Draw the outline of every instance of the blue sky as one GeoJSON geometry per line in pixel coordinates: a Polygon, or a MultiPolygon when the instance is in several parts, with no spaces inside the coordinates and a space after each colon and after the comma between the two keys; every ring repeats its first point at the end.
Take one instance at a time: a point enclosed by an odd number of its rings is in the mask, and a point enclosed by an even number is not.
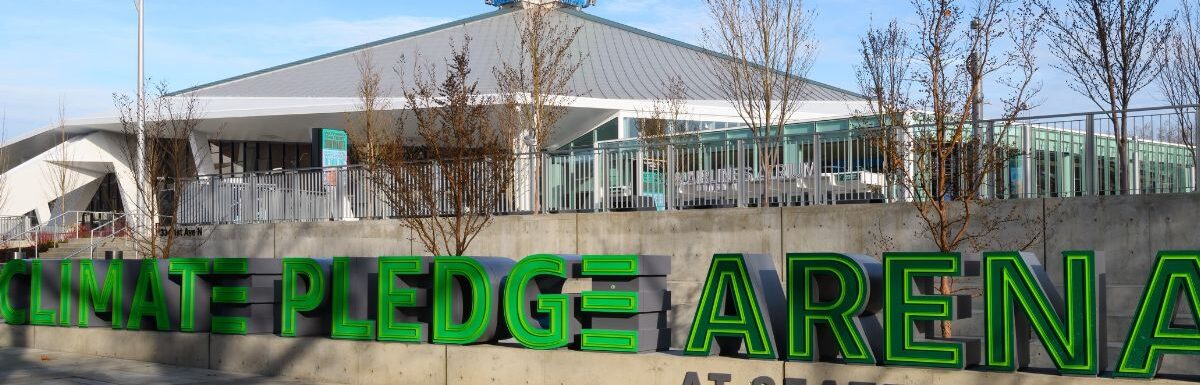
{"type": "MultiPolygon", "coordinates": [[[[173,89],[209,82],[493,10],[481,0],[392,0],[388,1],[278,0],[147,0],[146,55],[147,76],[167,81],[173,89]]],[[[69,118],[102,115],[112,109],[112,93],[132,93],[136,83],[136,16],[132,0],[56,0],[34,1],[0,0],[0,108],[6,116],[7,134],[11,137],[54,122],[60,100],[69,118]]],[[[911,14],[907,0],[811,0],[807,3],[819,13],[815,28],[821,45],[820,55],[809,76],[813,79],[849,89],[856,89],[853,67],[858,61],[856,50],[859,35],[870,23],[881,24],[894,16],[903,19],[911,14]]],[[[598,0],[587,12],[690,43],[698,43],[708,18],[701,0],[598,0]]],[[[1090,103],[1064,89],[1061,76],[1047,63],[1054,59],[1044,52],[1042,58],[1043,101],[1037,112],[1052,113],[1095,109],[1090,103]]]]}

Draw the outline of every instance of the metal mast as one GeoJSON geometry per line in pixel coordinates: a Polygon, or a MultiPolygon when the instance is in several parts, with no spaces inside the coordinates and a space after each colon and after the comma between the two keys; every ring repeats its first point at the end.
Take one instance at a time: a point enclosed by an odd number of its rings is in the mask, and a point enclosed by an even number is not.
{"type": "Polygon", "coordinates": [[[146,225],[145,211],[146,200],[144,188],[146,167],[145,162],[145,132],[144,128],[145,112],[144,41],[144,0],[135,0],[138,17],[138,32],[137,41],[138,45],[137,64],[137,118],[135,168],[136,198],[134,220],[136,231],[143,231],[142,226],[146,225]]]}

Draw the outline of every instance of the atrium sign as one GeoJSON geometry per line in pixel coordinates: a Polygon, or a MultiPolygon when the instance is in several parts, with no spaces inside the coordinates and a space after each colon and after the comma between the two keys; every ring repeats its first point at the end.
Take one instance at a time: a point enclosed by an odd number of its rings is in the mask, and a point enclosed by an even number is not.
{"type": "MultiPolygon", "coordinates": [[[[489,343],[511,338],[528,349],[570,349],[630,353],[669,349],[668,316],[672,300],[666,284],[671,260],[665,256],[539,254],[516,261],[498,257],[248,258],[178,258],[166,260],[11,260],[0,270],[0,314],[8,324],[234,334],[277,334],[282,337],[325,336],[338,339],[413,343],[456,344],[489,343]],[[572,294],[562,292],[565,281],[575,278],[590,278],[592,289],[572,294]]],[[[1104,261],[1090,251],[1069,251],[1061,256],[1063,290],[1055,288],[1036,256],[1015,252],[985,252],[980,263],[967,263],[956,253],[885,253],[881,261],[866,256],[829,253],[790,253],[783,259],[784,275],[780,277],[770,256],[753,254],[720,254],[713,256],[682,351],[688,355],[731,355],[752,359],[838,362],[848,364],[1015,371],[1027,363],[1030,344],[1036,337],[1061,375],[1098,376],[1105,367],[1104,261]],[[969,317],[971,296],[939,294],[933,291],[935,278],[981,274],[985,332],[983,340],[935,338],[934,322],[969,317]]],[[[1163,354],[1200,354],[1200,327],[1174,323],[1176,311],[1200,310],[1200,251],[1163,251],[1157,256],[1112,375],[1119,377],[1153,378],[1163,354]]]]}

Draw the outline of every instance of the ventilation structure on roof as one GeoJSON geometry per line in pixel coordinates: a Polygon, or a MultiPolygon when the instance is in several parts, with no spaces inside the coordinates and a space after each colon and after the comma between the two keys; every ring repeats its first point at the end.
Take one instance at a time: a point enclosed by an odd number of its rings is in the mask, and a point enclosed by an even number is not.
{"type": "Polygon", "coordinates": [[[556,4],[560,6],[579,8],[586,8],[595,4],[595,0],[485,0],[487,4],[499,7],[522,7],[528,5],[556,4]]]}

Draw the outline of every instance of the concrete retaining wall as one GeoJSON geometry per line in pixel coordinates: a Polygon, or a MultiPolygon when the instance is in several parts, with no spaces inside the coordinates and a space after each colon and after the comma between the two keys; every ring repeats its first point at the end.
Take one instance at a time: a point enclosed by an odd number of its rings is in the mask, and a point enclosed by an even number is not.
{"type": "MultiPolygon", "coordinates": [[[[659,212],[594,213],[499,217],[474,240],[467,254],[501,256],[515,259],[538,253],[603,254],[659,254],[672,256],[673,272],[668,278],[675,305],[672,309],[673,346],[681,346],[686,326],[690,324],[699,289],[712,254],[723,252],[765,253],[776,256],[779,266],[784,252],[825,252],[864,253],[878,258],[883,251],[928,251],[937,249],[926,237],[911,204],[894,204],[795,207],[759,209],[745,208],[659,212]]],[[[986,249],[1016,249],[1041,230],[1046,234],[1025,249],[1040,255],[1054,280],[1061,278],[1059,254],[1064,250],[1090,249],[1104,254],[1107,260],[1108,307],[1112,325],[1127,325],[1156,252],[1171,249],[1200,249],[1200,193],[1001,201],[979,209],[979,216],[1034,218],[1030,222],[1003,223],[986,249]]],[[[289,223],[218,226],[206,229],[205,237],[190,240],[180,256],[281,258],[291,256],[370,256],[427,254],[417,239],[397,220],[289,223]]],[[[1109,340],[1120,341],[1127,333],[1121,327],[1114,327],[1109,340]]],[[[983,318],[977,317],[962,323],[971,332],[983,318]]]]}
{"type": "MultiPolygon", "coordinates": [[[[925,251],[937,249],[924,236],[912,207],[906,204],[781,208],[537,215],[500,217],[475,240],[467,254],[503,256],[516,259],[538,253],[603,254],[670,254],[674,270],[668,278],[673,304],[670,314],[673,347],[682,347],[711,255],[722,252],[768,253],[781,261],[784,252],[831,252],[864,253],[878,258],[882,251],[925,251]]],[[[1001,201],[979,209],[981,215],[997,218],[1013,215],[1038,220],[1006,223],[998,229],[990,249],[1013,249],[1041,230],[1046,234],[1027,248],[1042,257],[1055,281],[1061,276],[1058,255],[1062,250],[1093,249],[1107,256],[1109,355],[1113,357],[1123,342],[1155,252],[1170,249],[1200,249],[1200,194],[1161,195],[1001,201]]],[[[294,256],[370,256],[427,254],[399,220],[292,223],[219,226],[205,229],[204,237],[187,240],[188,247],[179,256],[280,258],[294,256]]],[[[356,350],[368,361],[376,354],[429,355],[481,354],[503,348],[478,347],[460,352],[455,348],[372,344],[369,349],[348,342],[267,337],[213,337],[205,348],[214,349],[208,364],[215,368],[268,374],[302,373],[304,365],[264,361],[254,352],[302,350],[304,356],[325,354],[309,346],[356,350]]],[[[1200,358],[1174,355],[1165,359],[1160,373],[1189,374],[1200,366],[1200,358]]],[[[976,317],[955,322],[956,336],[979,336],[982,329],[981,301],[975,301],[976,317]]],[[[352,363],[314,359],[313,365],[341,365],[337,371],[350,371],[352,363]]],[[[550,378],[541,366],[529,369],[529,378],[550,378]]],[[[880,371],[868,380],[892,378],[894,371],[880,371]]],[[[1050,367],[1040,353],[1034,360],[1035,367],[1050,367]]],[[[541,354],[511,348],[504,355],[541,354]]],[[[680,373],[667,372],[668,383],[678,383],[680,373]]],[[[766,367],[782,370],[792,364],[768,363],[766,367]]],[[[431,374],[432,383],[447,375],[445,371],[431,374]]],[[[572,360],[586,353],[571,353],[561,359],[572,360]]],[[[736,359],[730,365],[759,365],[736,359]]],[[[1191,320],[1185,311],[1180,320],[1191,320]]],[[[674,357],[667,353],[651,356],[674,357]]],[[[961,284],[972,286],[969,278],[961,284]]]]}

